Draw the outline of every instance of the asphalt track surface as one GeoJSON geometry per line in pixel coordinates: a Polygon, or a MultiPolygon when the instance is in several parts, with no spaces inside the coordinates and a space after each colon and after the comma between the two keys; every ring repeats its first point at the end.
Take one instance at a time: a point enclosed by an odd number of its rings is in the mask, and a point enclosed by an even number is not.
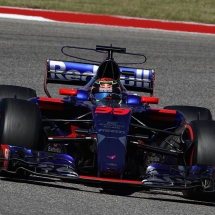
{"type": "MultiPolygon", "coordinates": [[[[211,109],[213,116],[215,116],[215,87],[214,83],[215,75],[215,40],[213,35],[206,35],[186,33],[177,33],[160,31],[86,25],[76,25],[72,24],[16,20],[10,19],[0,19],[0,84],[9,84],[25,86],[36,89],[38,95],[45,96],[43,89],[43,81],[46,59],[71,60],[61,54],[60,50],[63,45],[73,45],[94,48],[96,44],[126,47],[128,52],[144,53],[149,60],[140,67],[156,69],[156,76],[155,96],[161,98],[158,107],[176,104],[204,106],[211,109]]],[[[202,214],[214,214],[215,199],[197,201],[184,199],[180,192],[176,192],[159,190],[138,192],[134,193],[130,190],[125,189],[110,193],[105,193],[99,188],[72,183],[64,183],[59,180],[36,177],[32,177],[28,180],[11,179],[0,177],[0,214],[106,214],[202,214]]],[[[50,86],[50,91],[53,91],[53,96],[57,96],[58,86],[50,86]]],[[[87,58],[98,57],[88,53],[84,53],[87,58]]]]}

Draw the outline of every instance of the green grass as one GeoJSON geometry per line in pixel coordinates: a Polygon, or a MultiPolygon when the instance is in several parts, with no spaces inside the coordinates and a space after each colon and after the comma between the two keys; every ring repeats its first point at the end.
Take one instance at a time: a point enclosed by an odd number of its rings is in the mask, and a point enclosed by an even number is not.
{"type": "Polygon", "coordinates": [[[88,13],[101,14],[117,15],[124,16],[137,17],[168,20],[181,21],[195,22],[215,24],[215,0],[108,0],[44,0],[0,0],[0,6],[10,6],[31,8],[44,9],[52,9],[62,11],[68,11],[88,13]]]}

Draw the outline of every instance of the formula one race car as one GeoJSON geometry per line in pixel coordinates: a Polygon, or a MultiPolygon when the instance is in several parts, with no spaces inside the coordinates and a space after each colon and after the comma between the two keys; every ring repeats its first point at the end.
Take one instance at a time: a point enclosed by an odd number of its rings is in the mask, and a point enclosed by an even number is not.
{"type": "Polygon", "coordinates": [[[142,57],[146,62],[146,57],[140,54],[126,53],[126,49],[109,46],[98,46],[94,49],[64,46],[61,52],[69,56],[80,60],[88,60],[68,54],[64,51],[69,49],[95,51],[107,56],[103,62],[89,60],[93,64],[77,62],[69,62],[53,60],[47,60],[47,67],[45,75],[44,87],[47,97],[38,97],[33,89],[18,86],[0,85],[0,163],[2,175],[25,177],[33,174],[48,177],[81,182],[90,182],[99,184],[136,186],[141,189],[148,188],[155,188],[181,190],[187,198],[202,192],[211,193],[215,191],[214,185],[215,147],[215,123],[212,119],[211,111],[206,108],[191,106],[167,106],[163,108],[152,108],[149,104],[158,104],[158,99],[153,94],[155,75],[154,70],[123,67],[112,58],[114,53],[142,57]],[[78,88],[59,88],[59,98],[52,98],[47,87],[48,83],[56,83],[83,86],[78,88]],[[128,91],[129,89],[141,92],[141,96],[128,91]]]}

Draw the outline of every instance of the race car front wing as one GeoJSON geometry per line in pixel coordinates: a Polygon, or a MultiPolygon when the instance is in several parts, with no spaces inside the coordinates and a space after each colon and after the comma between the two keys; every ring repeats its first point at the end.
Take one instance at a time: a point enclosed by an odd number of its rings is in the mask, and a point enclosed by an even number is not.
{"type": "Polygon", "coordinates": [[[102,184],[119,184],[131,186],[136,186],[144,188],[149,188],[179,190],[183,190],[195,188],[201,188],[205,192],[215,192],[214,181],[215,174],[213,166],[200,165],[190,166],[168,165],[154,163],[149,165],[142,181],[138,180],[107,178],[92,176],[79,175],[77,172],[74,159],[70,156],[66,154],[54,153],[39,151],[35,151],[16,146],[12,146],[0,144],[1,148],[0,169],[0,173],[6,174],[15,175],[25,172],[29,174],[53,178],[76,180],[83,182],[97,183],[102,184]]]}

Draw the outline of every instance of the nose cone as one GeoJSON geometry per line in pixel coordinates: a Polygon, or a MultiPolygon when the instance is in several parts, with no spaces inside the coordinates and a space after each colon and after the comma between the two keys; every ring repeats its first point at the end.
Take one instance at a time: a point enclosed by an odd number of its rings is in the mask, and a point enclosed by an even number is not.
{"type": "Polygon", "coordinates": [[[127,134],[129,127],[131,115],[130,109],[117,108],[105,107],[96,107],[93,112],[93,116],[95,121],[95,127],[97,134],[97,139],[98,167],[98,171],[100,174],[111,175],[122,175],[124,170],[125,164],[125,160],[127,141],[127,134]]]}
{"type": "Polygon", "coordinates": [[[114,130],[109,131],[106,137],[104,134],[103,129],[100,129],[101,134],[98,134],[98,161],[100,173],[106,175],[121,175],[123,172],[125,165],[126,142],[126,140],[125,136],[119,136],[123,134],[118,133],[114,130]]]}

